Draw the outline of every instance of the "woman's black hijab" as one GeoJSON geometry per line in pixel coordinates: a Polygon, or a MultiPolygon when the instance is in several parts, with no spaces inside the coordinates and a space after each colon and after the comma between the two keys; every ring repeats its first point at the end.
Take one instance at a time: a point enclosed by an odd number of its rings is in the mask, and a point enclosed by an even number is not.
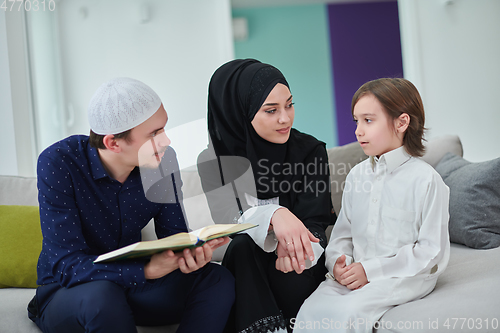
{"type": "Polygon", "coordinates": [[[299,132],[294,129],[291,130],[289,140],[283,144],[272,143],[261,138],[255,131],[251,122],[273,88],[279,83],[289,87],[288,83],[283,75],[277,68],[253,59],[237,59],[229,62],[221,66],[212,76],[209,87],[208,102],[208,128],[213,148],[217,156],[238,156],[245,157],[251,162],[256,184],[258,198],[265,199],[275,197],[291,190],[294,181],[302,177],[302,173],[296,174],[294,166],[301,162],[319,145],[325,145],[313,137],[299,132]]]}

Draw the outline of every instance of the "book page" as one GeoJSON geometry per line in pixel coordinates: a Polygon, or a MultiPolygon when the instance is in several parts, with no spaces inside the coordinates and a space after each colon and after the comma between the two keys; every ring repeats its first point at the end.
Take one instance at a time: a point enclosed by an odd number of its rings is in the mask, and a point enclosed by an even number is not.
{"type": "Polygon", "coordinates": [[[257,226],[249,223],[244,223],[242,224],[218,224],[212,225],[193,231],[192,234],[205,241],[232,234],[252,228],[257,226]]]}
{"type": "Polygon", "coordinates": [[[257,226],[249,223],[243,224],[229,224],[213,225],[202,228],[189,233],[184,232],[156,240],[138,242],[120,249],[115,250],[99,256],[94,262],[96,263],[114,260],[132,258],[147,257],[166,250],[178,251],[187,248],[199,246],[208,240],[236,233],[257,226]]]}
{"type": "Polygon", "coordinates": [[[184,245],[192,245],[196,244],[197,239],[196,235],[188,233],[183,232],[179,233],[167,237],[156,240],[144,241],[138,243],[136,250],[156,249],[160,249],[164,248],[166,249],[172,247],[176,248],[176,247],[184,245]]]}
{"type": "Polygon", "coordinates": [[[196,236],[184,232],[156,240],[138,242],[130,245],[107,253],[99,256],[94,262],[97,263],[112,260],[143,257],[154,255],[153,254],[161,252],[165,250],[171,250],[175,252],[184,248],[193,246],[197,243],[198,239],[196,236]]]}

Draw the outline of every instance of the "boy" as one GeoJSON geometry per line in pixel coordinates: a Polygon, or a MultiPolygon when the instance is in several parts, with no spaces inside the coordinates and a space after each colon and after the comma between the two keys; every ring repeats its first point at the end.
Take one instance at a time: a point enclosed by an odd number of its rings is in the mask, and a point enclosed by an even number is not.
{"type": "Polygon", "coordinates": [[[434,289],[438,277],[446,267],[449,259],[448,213],[449,189],[431,166],[416,157],[423,156],[424,148],[422,141],[425,119],[423,105],[417,89],[406,79],[380,79],[364,84],[354,95],[352,103],[352,113],[357,126],[356,137],[364,151],[370,158],[355,166],[347,176],[340,213],[331,235],[326,251],[327,278],[303,304],[294,323],[294,332],[333,330],[337,332],[370,332],[382,315],[392,307],[427,295],[434,289]]]}

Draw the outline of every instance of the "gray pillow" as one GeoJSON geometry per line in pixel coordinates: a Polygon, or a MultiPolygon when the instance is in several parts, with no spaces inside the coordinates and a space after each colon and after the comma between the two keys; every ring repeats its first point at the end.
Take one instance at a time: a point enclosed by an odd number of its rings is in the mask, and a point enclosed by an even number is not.
{"type": "Polygon", "coordinates": [[[436,169],[450,189],[450,219],[449,223],[450,241],[456,243],[463,244],[469,247],[479,249],[488,249],[500,246],[500,158],[480,163],[471,163],[451,153],[447,153],[437,165],[436,169]]]}

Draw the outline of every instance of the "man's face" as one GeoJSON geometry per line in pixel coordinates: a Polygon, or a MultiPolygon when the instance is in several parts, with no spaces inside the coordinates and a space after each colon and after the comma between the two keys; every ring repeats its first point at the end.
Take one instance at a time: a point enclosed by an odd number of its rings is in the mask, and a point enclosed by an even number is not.
{"type": "Polygon", "coordinates": [[[123,142],[122,146],[122,151],[124,154],[124,160],[132,166],[139,166],[149,168],[156,168],[160,163],[166,149],[167,149],[171,142],[167,136],[164,129],[168,120],[168,116],[162,104],[157,112],[144,122],[132,129],[129,142],[123,142]]]}

